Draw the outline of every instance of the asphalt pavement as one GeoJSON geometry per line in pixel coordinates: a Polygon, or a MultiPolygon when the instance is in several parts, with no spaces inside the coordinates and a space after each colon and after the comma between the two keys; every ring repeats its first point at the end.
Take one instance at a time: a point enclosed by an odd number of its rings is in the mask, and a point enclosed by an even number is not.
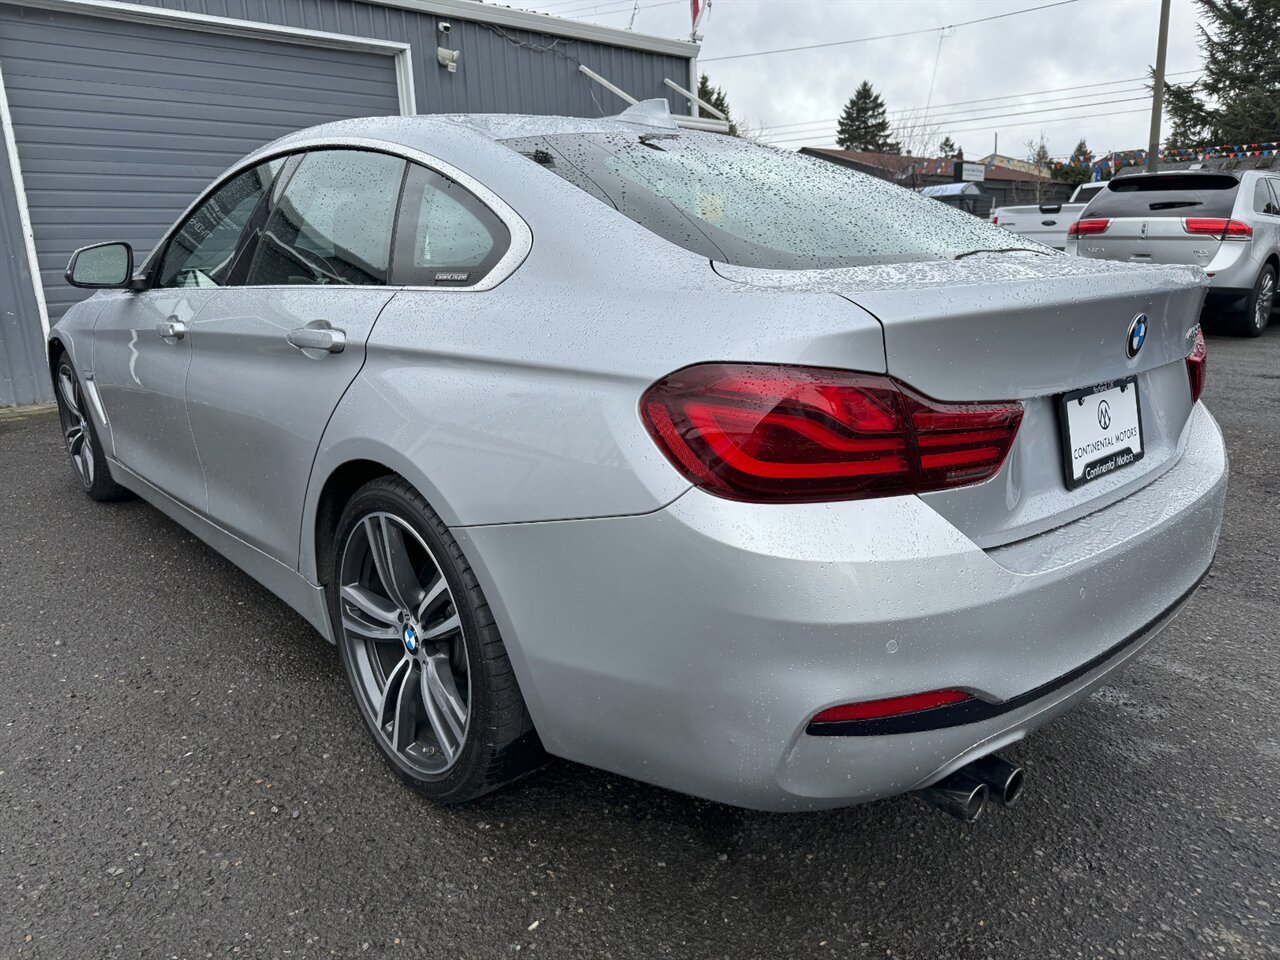
{"type": "Polygon", "coordinates": [[[336,652],[283,604],[145,503],[93,504],[79,492],[68,467],[52,412],[0,412],[0,958],[368,957],[725,958],[1247,958],[1280,957],[1280,325],[1260,340],[1210,338],[1207,402],[1225,430],[1233,469],[1223,538],[1211,576],[1183,613],[1132,667],[1071,714],[1010,752],[1030,770],[1025,800],[968,828],[907,797],[817,815],[774,815],[732,810],[560,761],[507,791],[460,809],[438,809],[403,788],[384,767],[358,719],[336,652]]]}

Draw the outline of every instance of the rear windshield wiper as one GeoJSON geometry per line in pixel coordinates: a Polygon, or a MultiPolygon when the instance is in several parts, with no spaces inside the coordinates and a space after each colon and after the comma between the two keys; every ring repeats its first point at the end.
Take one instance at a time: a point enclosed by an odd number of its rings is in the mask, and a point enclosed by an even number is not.
{"type": "Polygon", "coordinates": [[[1149,209],[1153,211],[1196,206],[1202,205],[1200,201],[1187,200],[1181,201],[1173,201],[1157,202],[1149,204],[1149,209]]]}
{"type": "Polygon", "coordinates": [[[1048,255],[1048,251],[1036,250],[1031,248],[1015,247],[1010,247],[1006,248],[984,248],[967,251],[956,255],[952,260],[957,260],[977,254],[990,253],[1021,252],[1028,252],[1040,255],[1048,255]]]}

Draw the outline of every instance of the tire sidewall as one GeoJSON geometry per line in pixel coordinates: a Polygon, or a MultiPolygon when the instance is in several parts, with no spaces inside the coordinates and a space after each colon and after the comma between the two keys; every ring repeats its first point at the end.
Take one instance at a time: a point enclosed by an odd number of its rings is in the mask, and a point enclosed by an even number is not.
{"type": "Polygon", "coordinates": [[[355,705],[374,743],[388,765],[411,787],[437,801],[449,803],[453,794],[465,791],[475,769],[484,759],[484,734],[488,727],[489,700],[479,653],[478,630],[470,598],[452,551],[457,546],[445,541],[435,527],[440,521],[388,483],[373,481],[354,495],[342,512],[333,541],[329,582],[325,586],[330,619],[355,705]],[[376,729],[365,705],[356,668],[351,659],[343,630],[339,596],[343,553],[353,530],[365,515],[377,512],[393,513],[408,524],[426,543],[439,565],[451,592],[462,627],[470,681],[469,719],[465,742],[458,760],[447,770],[435,776],[425,776],[408,768],[386,744],[376,729]]]}

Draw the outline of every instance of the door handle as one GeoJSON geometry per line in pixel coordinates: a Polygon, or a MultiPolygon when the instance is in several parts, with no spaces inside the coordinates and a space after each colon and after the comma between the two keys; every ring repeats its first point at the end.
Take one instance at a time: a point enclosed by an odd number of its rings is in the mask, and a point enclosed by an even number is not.
{"type": "Polygon", "coordinates": [[[156,329],[158,333],[163,339],[170,340],[181,340],[187,332],[187,328],[185,323],[175,318],[171,318],[156,325],[156,329]]]}
{"type": "Polygon", "coordinates": [[[305,326],[293,329],[285,337],[289,344],[301,350],[314,350],[332,353],[340,353],[345,349],[346,341],[345,331],[331,326],[328,321],[315,321],[305,326]]]}

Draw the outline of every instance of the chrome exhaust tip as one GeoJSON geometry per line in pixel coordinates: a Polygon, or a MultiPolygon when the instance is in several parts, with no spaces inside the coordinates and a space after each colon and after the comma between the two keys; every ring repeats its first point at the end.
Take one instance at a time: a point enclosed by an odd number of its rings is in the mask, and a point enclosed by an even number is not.
{"type": "Polygon", "coordinates": [[[916,791],[917,795],[930,804],[962,822],[972,823],[978,820],[985,808],[989,793],[988,785],[972,775],[967,767],[953,773],[937,783],[916,791]]]}
{"type": "Polygon", "coordinates": [[[1024,768],[1008,761],[995,754],[990,754],[975,761],[963,769],[989,787],[991,797],[1005,807],[1011,807],[1022,797],[1026,777],[1024,768]]]}

